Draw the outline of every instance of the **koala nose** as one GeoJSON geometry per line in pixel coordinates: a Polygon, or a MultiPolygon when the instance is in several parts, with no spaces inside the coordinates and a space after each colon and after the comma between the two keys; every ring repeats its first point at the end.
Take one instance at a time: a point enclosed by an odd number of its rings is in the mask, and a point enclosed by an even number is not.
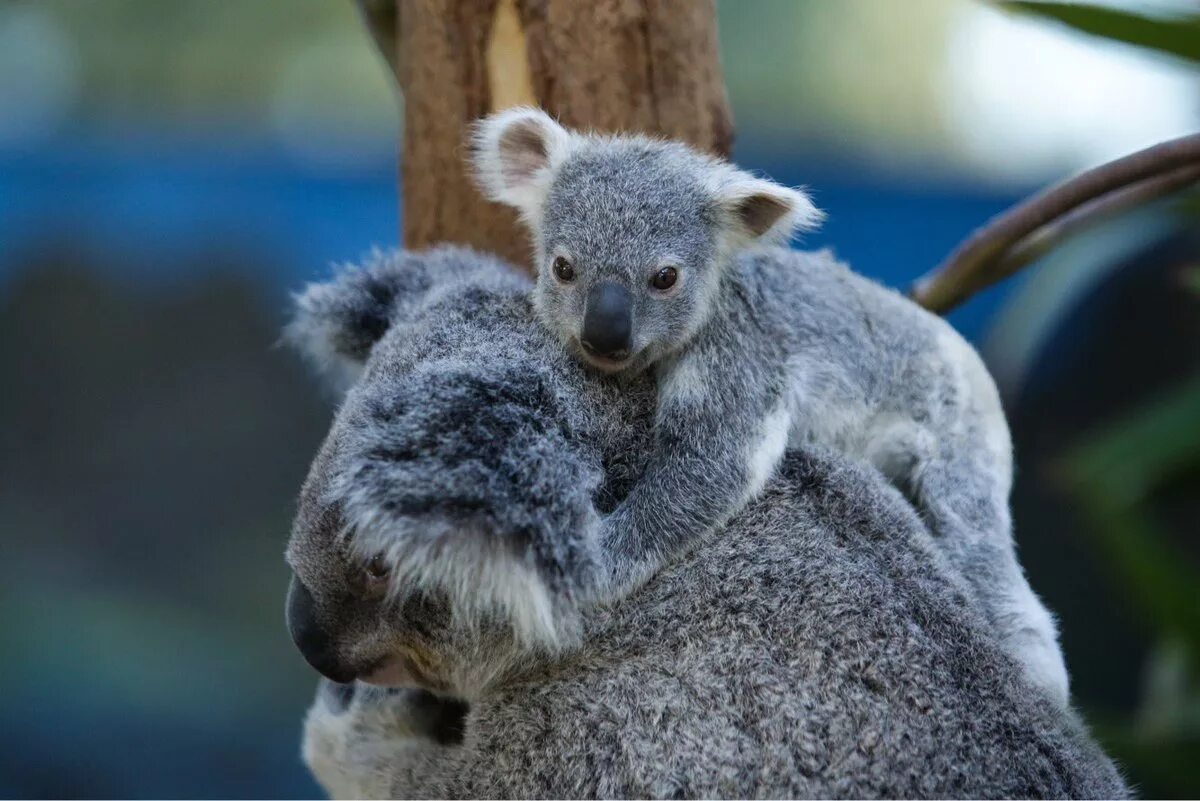
{"type": "Polygon", "coordinates": [[[318,672],[332,681],[345,684],[354,680],[355,674],[343,666],[337,656],[333,639],[327,634],[317,619],[315,601],[311,593],[294,575],[290,583],[286,606],[286,620],[290,635],[304,659],[318,672]]]}
{"type": "Polygon", "coordinates": [[[581,335],[581,344],[591,352],[612,359],[620,359],[627,356],[631,345],[632,323],[632,296],[626,288],[614,282],[602,282],[591,289],[586,300],[585,311],[581,335]]]}

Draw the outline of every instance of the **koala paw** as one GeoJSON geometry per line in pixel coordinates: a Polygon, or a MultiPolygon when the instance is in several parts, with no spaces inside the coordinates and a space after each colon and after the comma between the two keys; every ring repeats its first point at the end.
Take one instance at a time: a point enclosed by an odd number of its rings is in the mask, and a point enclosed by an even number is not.
{"type": "Polygon", "coordinates": [[[340,684],[322,679],[305,722],[303,757],[311,772],[333,798],[389,798],[395,793],[391,783],[397,761],[406,755],[431,754],[438,749],[456,746],[463,740],[469,706],[461,700],[436,696],[423,690],[376,687],[359,683],[340,684]]]}
{"type": "Polygon", "coordinates": [[[1033,684],[1041,689],[1060,707],[1066,707],[1069,703],[1069,678],[1063,655],[1052,630],[1048,631],[1024,630],[1007,639],[1006,647],[1021,663],[1027,676],[1033,684]]]}

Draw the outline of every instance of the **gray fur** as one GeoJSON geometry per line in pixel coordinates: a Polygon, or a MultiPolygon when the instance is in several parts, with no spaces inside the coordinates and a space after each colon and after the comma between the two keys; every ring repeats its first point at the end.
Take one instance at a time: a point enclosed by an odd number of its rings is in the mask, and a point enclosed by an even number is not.
{"type": "Polygon", "coordinates": [[[346,688],[323,687],[306,720],[304,757],[329,792],[345,797],[830,796],[1124,797],[1127,787],[1072,714],[1037,693],[998,643],[955,566],[946,560],[909,504],[875,472],[813,446],[789,456],[762,492],[720,532],[704,535],[636,592],[604,602],[594,586],[595,563],[607,560],[590,516],[615,508],[645,468],[654,421],[655,387],[649,373],[618,381],[588,372],[537,323],[525,281],[491,258],[445,247],[422,254],[384,255],[302,295],[291,337],[341,375],[327,355],[363,360],[303,489],[287,560],[316,600],[318,619],[336,641],[336,657],[356,675],[424,690],[384,690],[359,683],[348,703],[346,688]],[[553,636],[529,639],[521,594],[482,586],[498,578],[550,603],[553,636]],[[363,559],[382,551],[394,568],[388,593],[364,580],[363,559]]]}
{"type": "Polygon", "coordinates": [[[1052,617],[1030,588],[1016,557],[1008,505],[1012,471],[1011,442],[996,388],[978,356],[948,324],[899,295],[851,272],[827,253],[808,254],[766,244],[817,216],[805,194],[756,178],[680,145],[637,137],[599,137],[567,132],[539,111],[509,111],[481,123],[475,158],[483,184],[493,197],[517,206],[533,232],[539,267],[535,303],[542,322],[582,359],[605,370],[631,376],[650,370],[659,386],[653,447],[641,480],[603,524],[613,591],[618,596],[649,577],[696,537],[721,525],[760,492],[788,448],[822,445],[882,471],[912,502],[935,534],[935,541],[968,582],[1009,651],[1026,665],[1033,680],[1062,705],[1068,702],[1068,679],[1052,617]],[[586,299],[598,282],[616,283],[633,293],[632,353],[623,365],[600,362],[580,346],[586,299]],[[488,147],[514,125],[543,134],[544,169],[514,174],[496,166],[515,153],[488,147]],[[664,263],[678,268],[679,280],[667,293],[654,290],[649,279],[664,263]],[[563,257],[574,267],[575,279],[564,283],[548,266],[563,257]]]}
{"type": "MultiPolygon", "coordinates": [[[[479,667],[474,659],[441,668],[425,658],[430,649],[412,645],[413,628],[394,629],[382,606],[442,621],[452,614],[473,636],[452,646],[475,650],[480,638],[494,638],[496,648],[559,650],[578,637],[577,604],[595,595],[607,562],[598,551],[598,514],[616,507],[647,450],[654,386],[649,377],[623,383],[589,377],[533,317],[528,280],[499,261],[461,249],[441,248],[422,254],[377,255],[364,269],[343,271],[332,283],[312,286],[302,295],[288,336],[335,379],[349,372],[340,359],[358,360],[358,379],[347,393],[303,489],[288,556],[299,581],[318,599],[317,617],[337,640],[337,661],[345,672],[360,675],[388,669],[419,675],[433,686],[467,695],[492,676],[456,673],[479,667]],[[389,593],[366,592],[362,565],[378,553],[386,557],[392,573],[389,593]],[[359,333],[337,332],[345,324],[359,333]],[[399,641],[409,644],[395,657],[399,641]],[[378,339],[368,350],[361,342],[378,339]]],[[[487,671],[503,669],[503,659],[487,663],[487,671]]]]}

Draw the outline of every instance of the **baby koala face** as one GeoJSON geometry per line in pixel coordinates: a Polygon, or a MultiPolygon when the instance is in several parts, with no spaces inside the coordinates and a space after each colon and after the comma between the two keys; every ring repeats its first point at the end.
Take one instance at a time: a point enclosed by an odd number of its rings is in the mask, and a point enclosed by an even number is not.
{"type": "Polygon", "coordinates": [[[554,174],[537,229],[537,283],[534,299],[541,320],[590,365],[607,372],[642,368],[683,345],[704,322],[706,310],[720,279],[716,212],[705,192],[698,157],[680,146],[634,139],[597,140],[579,148],[554,174]]]}
{"type": "Polygon", "coordinates": [[[476,129],[473,158],[478,180],[490,197],[516,207],[533,235],[537,273],[535,304],[540,320],[583,360],[603,372],[638,371],[683,348],[709,319],[734,250],[748,245],[786,240],[796,228],[813,224],[821,217],[805,194],[750,175],[678,143],[633,136],[606,137],[568,132],[540,110],[514,109],[486,118],[476,129]]]}

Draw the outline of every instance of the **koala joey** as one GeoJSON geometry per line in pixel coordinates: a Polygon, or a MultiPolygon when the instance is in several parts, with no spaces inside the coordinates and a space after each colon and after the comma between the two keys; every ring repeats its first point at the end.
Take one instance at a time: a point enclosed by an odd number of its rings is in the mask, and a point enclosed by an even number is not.
{"type": "Polygon", "coordinates": [[[1006,647],[1056,701],[1068,702],[1068,680],[1053,619],[1029,586],[1015,555],[1008,505],[1012,471],[1010,436],[994,383],[976,353],[948,324],[901,296],[850,271],[826,252],[804,253],[782,247],[797,229],[814,226],[822,216],[805,193],[752,175],[677,143],[634,136],[602,136],[567,131],[539,109],[517,108],[488,117],[476,127],[472,156],[478,181],[488,197],[516,208],[532,235],[537,273],[534,303],[540,321],[582,360],[601,372],[626,376],[652,373],[659,386],[652,450],[643,476],[601,526],[615,594],[640,583],[701,534],[721,526],[761,490],[789,447],[819,444],[877,468],[912,501],[954,566],[964,575],[1006,647]]]}

